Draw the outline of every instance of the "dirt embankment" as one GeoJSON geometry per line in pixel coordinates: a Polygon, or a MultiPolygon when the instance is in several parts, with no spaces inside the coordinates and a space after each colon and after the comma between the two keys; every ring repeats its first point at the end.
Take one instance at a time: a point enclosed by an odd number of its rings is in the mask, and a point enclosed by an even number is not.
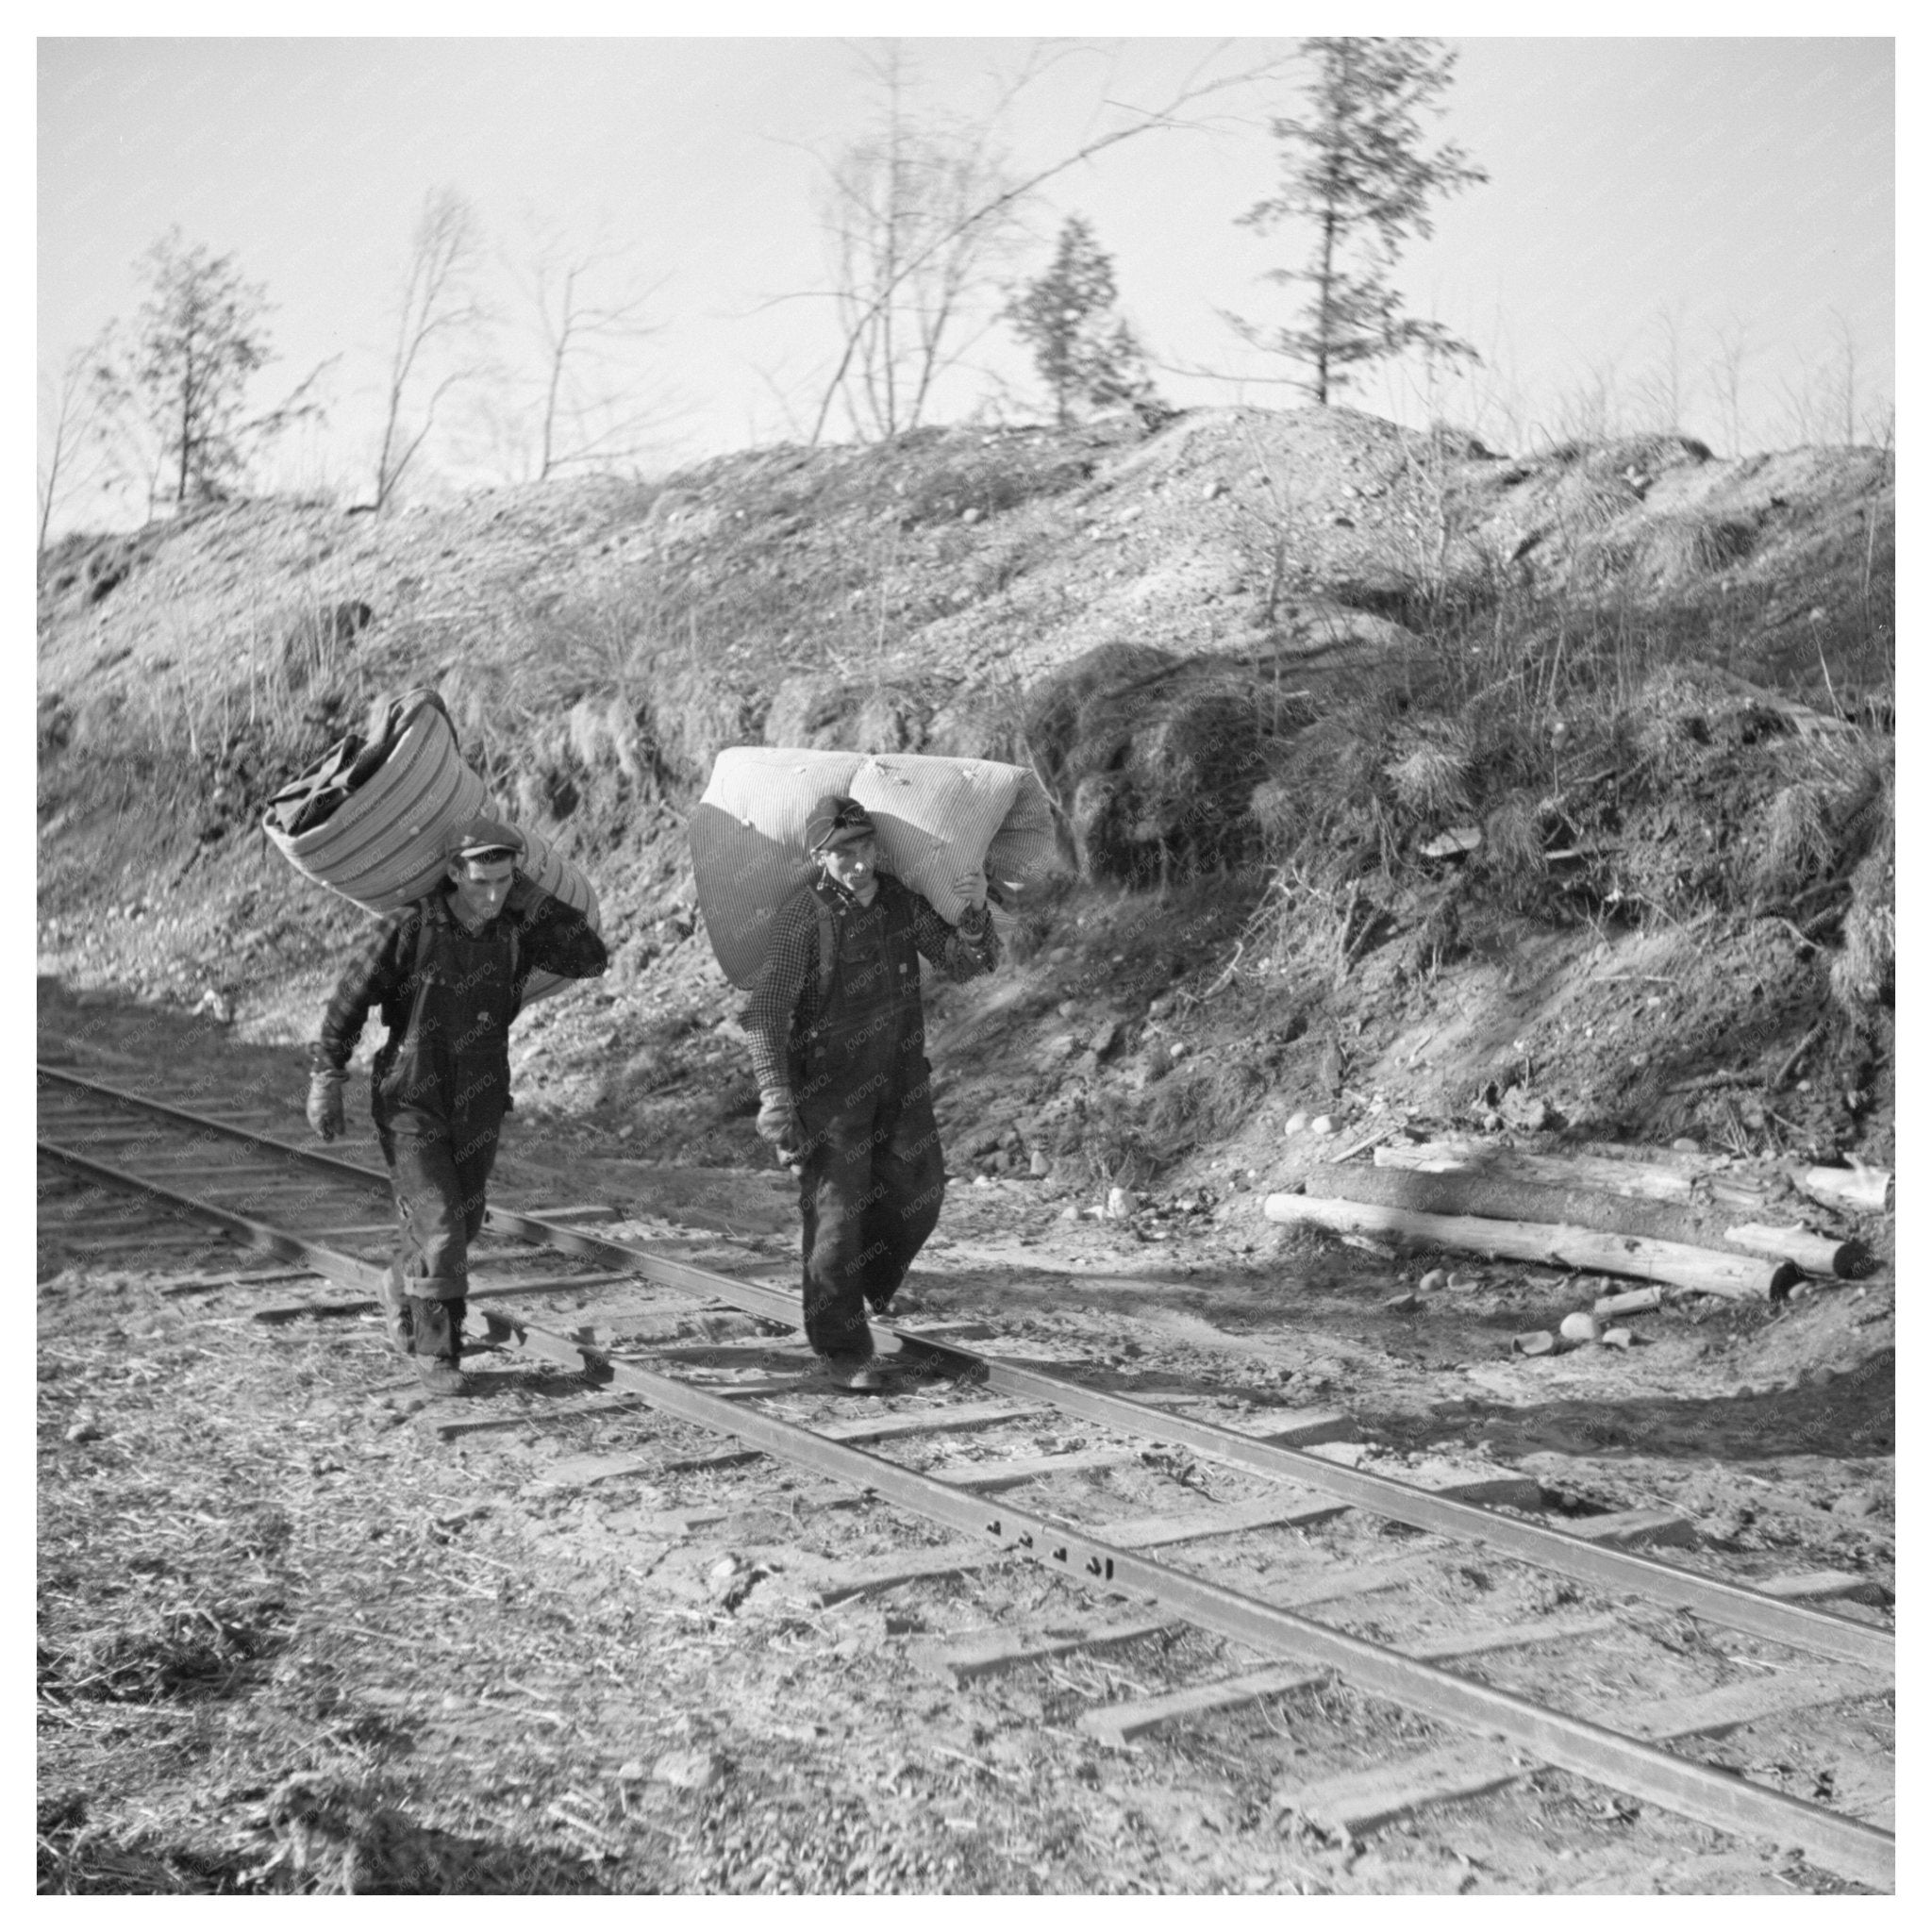
{"type": "Polygon", "coordinates": [[[1061,808],[1070,880],[1014,909],[1015,975],[947,1041],[962,1123],[1144,1180],[1192,1155],[1257,1165],[1255,1128],[1391,1106],[1479,1125],[1513,1086],[1575,1134],[1700,1142],[1741,1154],[1890,1158],[1890,456],[1810,449],[1723,463],[1689,439],[1651,437],[1513,458],[1340,410],[1193,410],[1151,432],[1130,416],[1068,431],[924,431],[877,449],[774,450],[720,459],[658,487],[597,480],[512,490],[382,519],[291,503],[230,506],[123,539],[69,541],[47,563],[40,616],[42,967],[225,1014],[251,1038],[302,1038],[358,916],[294,881],[254,831],[263,798],[387,688],[434,682],[506,804],[558,839],[596,876],[619,958],[605,987],[526,1019],[525,1104],[625,1127],[637,1151],[746,1158],[750,1096],[728,993],[693,923],[681,821],[722,744],[756,741],[994,756],[1033,762],[1061,808]]]}

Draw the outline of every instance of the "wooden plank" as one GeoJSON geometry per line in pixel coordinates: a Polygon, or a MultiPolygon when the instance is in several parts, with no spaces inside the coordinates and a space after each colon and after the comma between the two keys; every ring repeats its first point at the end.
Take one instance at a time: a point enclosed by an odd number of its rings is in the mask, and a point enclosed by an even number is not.
{"type": "Polygon", "coordinates": [[[1139,1460],[1139,1451],[1128,1446],[986,1463],[975,1467],[969,1465],[930,1470],[925,1474],[951,1486],[973,1491],[995,1491],[1058,1476],[1102,1470],[1139,1460]]]}
{"type": "Polygon", "coordinates": [[[232,1273],[191,1278],[185,1277],[177,1282],[161,1284],[159,1291],[169,1295],[231,1287],[244,1288],[300,1280],[321,1281],[326,1278],[312,1270],[282,1268],[244,1273],[232,1273]]]}
{"type": "MultiPolygon", "coordinates": [[[[444,1441],[513,1428],[540,1428],[552,1426],[560,1420],[648,1415],[648,1406],[632,1396],[564,1399],[538,1413],[523,1411],[433,1422],[434,1433],[444,1441]]],[[[672,1463],[667,1469],[682,1467],[672,1463]]]]}
{"type": "Polygon", "coordinates": [[[491,1300],[508,1297],[561,1292],[608,1285],[635,1279],[631,1272],[545,1276],[497,1282],[477,1278],[473,1267],[469,1284],[469,1300],[491,1300]]]}
{"type": "Polygon", "coordinates": [[[1328,1681],[1330,1673],[1303,1665],[1276,1664],[1212,1683],[1193,1687],[1149,1699],[1091,1707],[1081,1713],[1076,1725],[1083,1734],[1122,1746],[1179,1718],[1189,1717],[1321,1685],[1328,1681]]]}
{"type": "MultiPolygon", "coordinates": [[[[1336,1409],[1285,1409],[1262,1411],[1233,1424],[1217,1422],[1217,1425],[1254,1442],[1283,1447],[1307,1447],[1322,1443],[1353,1440],[1358,1426],[1350,1415],[1336,1409]]],[[[1178,1413],[1204,1404],[1204,1397],[1191,1392],[1184,1394],[1156,1393],[1139,1399],[1148,1407],[1168,1407],[1178,1413]]]]}
{"type": "Polygon", "coordinates": [[[1348,1506],[1330,1499],[1286,1491],[1278,1495],[1233,1506],[1205,1507],[1184,1514],[1158,1514],[1108,1523],[1094,1533],[1108,1544],[1126,1549],[1143,1549],[1238,1533],[1257,1528],[1295,1525],[1324,1521],[1344,1512],[1348,1506]]]}
{"type": "Polygon", "coordinates": [[[885,1414],[812,1424],[813,1433],[840,1441],[867,1441],[911,1434],[966,1431],[1022,1420],[1047,1412],[1039,1406],[1014,1407],[996,1404],[973,1404],[945,1408],[885,1414]]]}
{"type": "Polygon", "coordinates": [[[1540,1510],[1542,1506],[1542,1491],[1536,1479],[1512,1470],[1485,1474],[1454,1474],[1438,1478],[1422,1477],[1418,1485],[1432,1493],[1459,1501],[1487,1506],[1501,1505],[1525,1510],[1540,1510]]]}
{"type": "Polygon", "coordinates": [[[1010,1552],[979,1544],[955,1544],[923,1552],[910,1552],[857,1564],[801,1582],[809,1602],[825,1607],[854,1596],[894,1588],[908,1582],[953,1576],[1014,1559],[1010,1552]]]}
{"type": "Polygon", "coordinates": [[[1834,1571],[1783,1574],[1757,1582],[1753,1587],[1764,1593],[1786,1600],[1821,1601],[1877,1595],[1882,1588],[1874,1579],[1853,1573],[1834,1571]]]}
{"type": "MultiPolygon", "coordinates": [[[[1392,1765],[1308,1784],[1278,1805],[1329,1832],[1357,1838],[1429,1806],[1474,1796],[1497,1790],[1539,1768],[1538,1761],[1493,1745],[1471,1742],[1455,1744],[1392,1765]]],[[[1657,1742],[1691,1736],[1713,1735],[1768,1716],[1788,1714],[1876,1690],[1874,1681],[1810,1670],[1724,1688],[1702,1695],[1621,1709],[1606,1708],[1594,1719],[1607,1727],[1657,1742]]]]}
{"type": "Polygon", "coordinates": [[[1354,1568],[1334,1568],[1291,1577],[1268,1592],[1268,1601],[1283,1608],[1297,1608],[1401,1587],[1432,1575],[1435,1566],[1430,1557],[1411,1557],[1354,1568]]]}
{"type": "Polygon", "coordinates": [[[1697,1533],[1690,1522],[1669,1508],[1648,1507],[1565,1520],[1563,1526],[1567,1533],[1596,1544],[1616,1547],[1632,1547],[1640,1545],[1687,1545],[1695,1542],[1697,1533]]]}
{"type": "MultiPolygon", "coordinates": [[[[1224,1708],[1323,1682],[1327,1674],[1290,1664],[1248,1673],[1150,1699],[1094,1707],[1081,1715],[1078,1727],[1089,1734],[1123,1744],[1178,1718],[1224,1708]]],[[[1554,1619],[1435,1640],[1417,1647],[1415,1655],[1424,1657],[1457,1657],[1565,1639],[1586,1632],[1617,1626],[1614,1618],[1554,1619]]]]}
{"type": "Polygon", "coordinates": [[[316,1301],[281,1305],[253,1310],[251,1317],[255,1322],[271,1324],[281,1324],[302,1319],[355,1316],[375,1311],[379,1305],[373,1299],[328,1302],[316,1301]]]}
{"type": "Polygon", "coordinates": [[[1889,1676],[1829,1670],[1810,1662],[1785,1672],[1763,1675],[1688,1696],[1657,1700],[1633,1707],[1586,1707],[1584,1714],[1606,1725],[1654,1742],[1689,1736],[1716,1736],[1768,1718],[1784,1716],[1827,1705],[1887,1694],[1892,1687],[1889,1676]]]}
{"type": "Polygon", "coordinates": [[[1551,1618],[1428,1640],[1415,1647],[1415,1656],[1434,1660],[1529,1646],[1622,1628],[1621,1621],[1613,1615],[1551,1618]]]}
{"type": "Polygon", "coordinates": [[[1177,1627],[1175,1618],[1157,1618],[1075,1629],[986,1630],[939,1647],[914,1653],[914,1661],[930,1670],[950,1674],[957,1684],[1078,1651],[1087,1652],[1103,1650],[1177,1627]]]}

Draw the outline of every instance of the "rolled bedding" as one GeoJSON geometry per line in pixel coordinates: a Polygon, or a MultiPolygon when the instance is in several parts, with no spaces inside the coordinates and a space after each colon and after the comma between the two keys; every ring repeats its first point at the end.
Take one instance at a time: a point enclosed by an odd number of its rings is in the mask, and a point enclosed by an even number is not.
{"type": "MultiPolygon", "coordinates": [[[[265,836],[297,871],[375,914],[385,913],[427,894],[445,875],[444,839],[451,827],[480,812],[498,814],[481,780],[462,759],[446,709],[435,690],[418,687],[373,707],[366,734],[346,736],[274,796],[262,815],[265,836]]],[[[586,875],[541,835],[521,826],[526,848],[519,866],[535,883],[599,925],[596,896],[586,875]]],[[[525,990],[525,1006],[570,983],[554,974],[532,974],[525,990]]]]}
{"type": "Polygon", "coordinates": [[[778,905],[815,871],[805,845],[805,825],[812,805],[826,792],[854,797],[867,808],[877,827],[881,867],[922,894],[949,921],[957,921],[966,903],[954,881],[984,872],[992,898],[1005,900],[1052,871],[1058,862],[1050,803],[1033,772],[995,761],[907,754],[876,755],[777,747],[738,746],[722,751],[689,824],[695,885],[706,931],[725,976],[741,989],[751,987],[765,958],[771,921],[778,905]]]}

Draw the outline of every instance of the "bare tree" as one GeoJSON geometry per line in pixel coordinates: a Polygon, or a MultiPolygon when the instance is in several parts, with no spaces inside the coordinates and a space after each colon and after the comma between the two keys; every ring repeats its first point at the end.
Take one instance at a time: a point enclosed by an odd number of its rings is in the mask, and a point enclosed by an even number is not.
{"type": "Polygon", "coordinates": [[[1653,315],[1658,347],[1654,362],[1638,385],[1638,403],[1652,416],[1651,428],[1674,433],[1682,433],[1686,393],[1683,353],[1684,306],[1681,301],[1674,308],[1661,303],[1653,315]]]}
{"type": "Polygon", "coordinates": [[[628,249],[608,244],[600,234],[585,246],[573,245],[557,226],[531,217],[528,258],[510,268],[529,336],[541,357],[535,421],[534,474],[539,481],[566,467],[619,461],[641,454],[665,412],[659,394],[641,395],[627,352],[659,330],[648,318],[648,305],[664,281],[641,289],[627,271],[628,249]]]}
{"type": "Polygon", "coordinates": [[[100,386],[94,378],[108,350],[104,336],[71,351],[57,372],[42,372],[39,385],[42,424],[41,450],[37,469],[37,559],[44,557],[52,517],[63,493],[74,487],[76,468],[90,449],[98,443],[102,425],[100,386]]]}
{"type": "Polygon", "coordinates": [[[820,213],[831,245],[833,290],[847,349],[830,394],[841,395],[858,435],[884,438],[919,425],[937,377],[960,353],[959,335],[974,294],[991,289],[994,272],[1017,219],[1017,201],[992,142],[993,123],[917,125],[908,105],[910,83],[896,42],[872,64],[883,102],[876,128],[843,150],[832,165],[820,213]]]}
{"type": "Polygon", "coordinates": [[[474,286],[481,250],[480,228],[470,204],[451,187],[427,192],[411,238],[409,255],[396,295],[394,337],[386,377],[384,423],[376,463],[375,508],[385,508],[434,425],[437,409],[453,389],[477,373],[459,354],[479,332],[487,314],[474,286]]]}
{"type": "Polygon", "coordinates": [[[1732,457],[1743,455],[1742,409],[1742,374],[1747,353],[1747,324],[1733,312],[1723,326],[1712,328],[1715,358],[1712,385],[1716,395],[1725,446],[1732,457]]]}
{"type": "MultiPolygon", "coordinates": [[[[832,291],[841,326],[841,347],[816,412],[808,440],[818,442],[833,409],[874,347],[879,351],[878,371],[891,365],[884,353],[887,310],[905,300],[912,278],[936,275],[940,291],[949,286],[942,262],[951,250],[970,248],[1005,226],[1040,187],[1122,142],[1158,128],[1200,126],[1195,111],[1211,96],[1274,75],[1283,63],[1275,59],[1230,75],[1203,79],[1204,61],[1168,100],[1152,108],[1126,108],[1127,122],[1091,138],[1069,153],[1026,174],[1013,174],[995,164],[991,137],[1011,100],[1040,71],[1029,66],[1008,84],[977,133],[952,131],[952,151],[956,158],[976,157],[982,170],[976,179],[952,179],[950,211],[909,228],[902,225],[894,247],[862,254],[870,271],[863,284],[841,277],[832,291]]],[[[957,320],[961,289],[956,265],[947,326],[957,320]]],[[[841,198],[835,190],[829,210],[837,216],[841,198]]],[[[984,252],[976,259],[982,271],[988,264],[984,252]]],[[[925,392],[914,387],[923,406],[925,392]]]]}
{"type": "Polygon", "coordinates": [[[1857,441],[1858,413],[1858,343],[1850,321],[1842,310],[1834,308],[1831,313],[1835,327],[1836,350],[1830,369],[1829,391],[1831,412],[1840,431],[1840,440],[1848,446],[1857,441]]]}

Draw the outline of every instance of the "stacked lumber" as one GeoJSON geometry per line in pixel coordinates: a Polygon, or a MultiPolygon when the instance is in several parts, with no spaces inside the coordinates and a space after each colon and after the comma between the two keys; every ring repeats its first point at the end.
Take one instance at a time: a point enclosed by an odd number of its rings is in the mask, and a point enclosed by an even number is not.
{"type": "Polygon", "coordinates": [[[1484,1143],[1439,1142],[1378,1146],[1374,1167],[1325,1164],[1310,1173],[1303,1194],[1272,1194],[1263,1203],[1264,1213],[1276,1222],[1315,1225],[1345,1237],[1376,1236],[1574,1270],[1625,1275],[1737,1298],[1782,1298],[1804,1274],[1839,1276],[1854,1272],[1862,1252],[1857,1242],[1761,1218],[1774,1208],[1774,1190],[1749,1178],[1671,1161],[1631,1161],[1603,1155],[1538,1156],[1484,1143]]]}

